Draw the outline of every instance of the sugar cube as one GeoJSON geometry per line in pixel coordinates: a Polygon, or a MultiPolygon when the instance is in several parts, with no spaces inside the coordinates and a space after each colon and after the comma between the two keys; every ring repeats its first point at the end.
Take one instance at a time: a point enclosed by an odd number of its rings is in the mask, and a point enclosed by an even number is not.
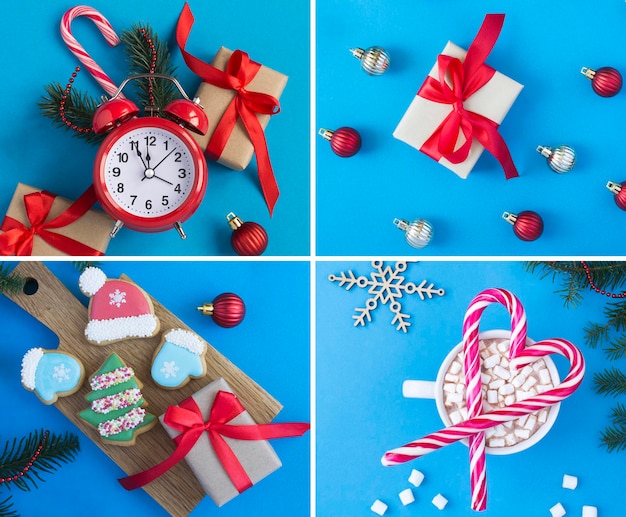
{"type": "Polygon", "coordinates": [[[578,481],[578,477],[566,474],[563,477],[562,487],[568,489],[572,490],[576,489],[578,481]]]}
{"type": "Polygon", "coordinates": [[[582,506],[582,517],[597,517],[598,513],[596,507],[587,505],[582,506]]]}
{"type": "Polygon", "coordinates": [[[407,480],[416,487],[419,487],[424,479],[425,476],[422,472],[415,469],[412,469],[410,476],[407,480]]]}
{"type": "Polygon", "coordinates": [[[443,510],[447,504],[449,500],[440,494],[438,494],[432,499],[432,504],[436,506],[439,510],[443,510]]]}
{"type": "Polygon", "coordinates": [[[410,488],[407,488],[399,493],[399,497],[403,505],[407,505],[413,503],[415,500],[414,494],[410,488]]]}
{"type": "Polygon", "coordinates": [[[387,509],[388,509],[388,505],[381,501],[377,499],[372,505],[370,508],[372,512],[373,512],[380,516],[384,515],[387,509]]]}
{"type": "Polygon", "coordinates": [[[551,512],[552,517],[562,517],[566,515],[566,512],[564,508],[560,502],[551,507],[550,510],[550,514],[551,512]]]}

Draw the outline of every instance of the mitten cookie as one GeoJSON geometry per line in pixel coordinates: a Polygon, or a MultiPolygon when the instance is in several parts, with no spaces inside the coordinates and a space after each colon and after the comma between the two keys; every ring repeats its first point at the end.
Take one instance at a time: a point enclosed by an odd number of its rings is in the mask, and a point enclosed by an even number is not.
{"type": "Polygon", "coordinates": [[[26,353],[22,359],[21,378],[22,385],[28,390],[33,391],[44,404],[54,404],[58,398],[73,394],[80,389],[85,375],[82,363],[74,355],[54,350],[45,350],[41,348],[33,348],[26,353]]]}
{"type": "Polygon", "coordinates": [[[85,335],[90,343],[101,345],[108,344],[128,338],[139,337],[151,337],[157,334],[161,325],[154,313],[154,308],[150,298],[141,288],[132,282],[120,279],[108,279],[103,271],[95,267],[87,267],[79,279],[79,288],[87,296],[91,297],[88,309],[88,315],[89,321],[85,330],[85,335]]]}
{"type": "Polygon", "coordinates": [[[103,441],[115,445],[128,446],[135,444],[136,436],[152,428],[156,423],[156,418],[144,409],[147,405],[141,392],[142,384],[135,376],[133,368],[127,366],[117,354],[113,353],[89,380],[92,391],[84,397],[91,403],[91,407],[80,412],[79,416],[88,423],[97,428],[103,441]]]}
{"type": "Polygon", "coordinates": [[[151,371],[152,377],[157,384],[164,388],[171,389],[176,389],[185,385],[193,378],[203,377],[206,373],[205,357],[207,346],[205,342],[193,332],[177,328],[165,333],[160,344],[156,350],[153,359],[151,371]]]}

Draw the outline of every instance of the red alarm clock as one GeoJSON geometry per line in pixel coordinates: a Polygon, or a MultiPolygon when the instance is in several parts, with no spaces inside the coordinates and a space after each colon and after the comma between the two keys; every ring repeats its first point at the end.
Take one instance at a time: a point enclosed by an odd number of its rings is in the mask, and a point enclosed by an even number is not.
{"type": "Polygon", "coordinates": [[[188,130],[204,135],[208,129],[208,119],[197,99],[190,100],[176,79],[162,74],[138,74],[125,79],[113,96],[98,107],[93,118],[93,131],[98,134],[108,133],[97,153],[94,165],[93,179],[96,195],[102,207],[116,222],[111,232],[112,238],[122,226],[141,232],[158,232],[176,227],[182,239],[186,237],[181,224],[193,214],[202,201],[208,181],[208,169],[202,150],[188,130]],[[129,81],[142,78],[159,78],[172,81],[184,97],[168,104],[163,110],[162,117],[153,115],[138,117],[139,109],[133,102],[120,96],[123,89],[129,81]]]}

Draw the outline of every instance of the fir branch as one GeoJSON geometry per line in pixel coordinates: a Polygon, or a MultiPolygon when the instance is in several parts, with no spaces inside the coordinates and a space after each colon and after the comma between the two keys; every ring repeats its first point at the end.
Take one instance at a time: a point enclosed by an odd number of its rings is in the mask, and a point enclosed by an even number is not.
{"type": "Polygon", "coordinates": [[[22,290],[25,284],[25,279],[17,273],[10,271],[10,265],[0,264],[0,293],[15,294],[22,290]]]}
{"type": "MultiPolygon", "coordinates": [[[[128,30],[122,32],[120,39],[125,45],[125,50],[129,63],[129,74],[134,75],[151,73],[152,67],[152,49],[149,42],[153,45],[156,58],[154,73],[167,75],[173,77],[176,72],[176,68],[171,62],[169,48],[152,30],[149,25],[139,25],[135,24],[128,30]]],[[[155,106],[161,110],[168,104],[180,96],[178,90],[171,81],[160,79],[143,79],[135,82],[136,91],[141,105],[150,106],[152,100],[155,106]]]]}
{"type": "Polygon", "coordinates": [[[626,450],[626,426],[622,424],[623,425],[612,425],[606,428],[601,434],[601,444],[606,447],[608,452],[626,450]]]}
{"type": "MultiPolygon", "coordinates": [[[[71,131],[74,136],[82,138],[87,142],[93,144],[101,142],[105,135],[97,135],[93,131],[85,132],[79,132],[72,129],[62,120],[60,108],[62,98],[65,94],[65,87],[58,83],[52,83],[45,86],[46,95],[43,96],[37,104],[40,109],[43,116],[51,119],[53,124],[57,127],[62,127],[67,131],[71,131]]],[[[72,87],[65,101],[65,117],[77,126],[83,128],[91,128],[93,116],[100,101],[72,87]]]]}
{"type": "Polygon", "coordinates": [[[74,267],[81,273],[85,271],[88,267],[95,267],[99,266],[100,262],[86,261],[73,261],[74,267]]]}
{"type": "Polygon", "coordinates": [[[10,441],[6,442],[4,449],[0,456],[0,478],[11,479],[4,482],[4,486],[10,488],[14,486],[19,489],[27,491],[37,487],[37,481],[44,481],[42,474],[53,472],[64,463],[72,462],[79,449],[78,437],[68,432],[61,436],[42,430],[30,432],[29,437],[23,437],[18,441],[17,437],[10,441]],[[36,452],[41,445],[41,451],[36,452]]]}
{"type": "Polygon", "coordinates": [[[588,285],[585,272],[580,262],[530,261],[524,263],[525,270],[533,274],[539,274],[539,278],[543,279],[551,275],[552,283],[561,275],[565,273],[565,277],[561,282],[561,287],[554,292],[558,294],[563,298],[566,307],[577,307],[582,301],[582,290],[588,285]]]}
{"type": "Polygon", "coordinates": [[[10,496],[8,498],[0,502],[0,517],[19,517],[18,513],[12,509],[13,503],[10,496]]]}
{"type": "Polygon", "coordinates": [[[621,335],[616,339],[611,341],[608,346],[603,348],[609,360],[617,360],[623,358],[626,354],[626,335],[621,335]]]}
{"type": "Polygon", "coordinates": [[[618,403],[616,407],[613,408],[611,416],[613,424],[618,425],[626,425],[626,407],[624,404],[618,403]]]}
{"type": "Polygon", "coordinates": [[[598,372],[594,374],[594,388],[596,393],[606,395],[613,395],[613,396],[626,393],[626,374],[625,374],[616,368],[612,368],[599,373],[598,372]]]}

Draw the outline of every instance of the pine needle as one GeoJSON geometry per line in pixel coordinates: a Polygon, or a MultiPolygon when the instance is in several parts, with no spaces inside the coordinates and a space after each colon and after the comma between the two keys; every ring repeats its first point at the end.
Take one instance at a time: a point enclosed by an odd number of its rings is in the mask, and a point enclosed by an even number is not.
{"type": "Polygon", "coordinates": [[[594,390],[599,394],[606,395],[618,395],[626,393],[626,374],[625,374],[616,368],[612,368],[600,373],[594,373],[594,390]]]}
{"type": "Polygon", "coordinates": [[[0,264],[0,293],[7,294],[15,294],[21,291],[25,284],[25,279],[18,274],[10,271],[10,266],[4,264],[0,264]]]}
{"type": "Polygon", "coordinates": [[[12,509],[13,507],[13,503],[10,496],[8,498],[0,502],[0,517],[19,517],[19,515],[16,511],[12,509]]]}
{"type": "Polygon", "coordinates": [[[608,452],[616,451],[618,452],[626,449],[626,426],[622,424],[623,425],[613,425],[606,428],[601,434],[601,442],[603,446],[605,446],[608,452]]]}

